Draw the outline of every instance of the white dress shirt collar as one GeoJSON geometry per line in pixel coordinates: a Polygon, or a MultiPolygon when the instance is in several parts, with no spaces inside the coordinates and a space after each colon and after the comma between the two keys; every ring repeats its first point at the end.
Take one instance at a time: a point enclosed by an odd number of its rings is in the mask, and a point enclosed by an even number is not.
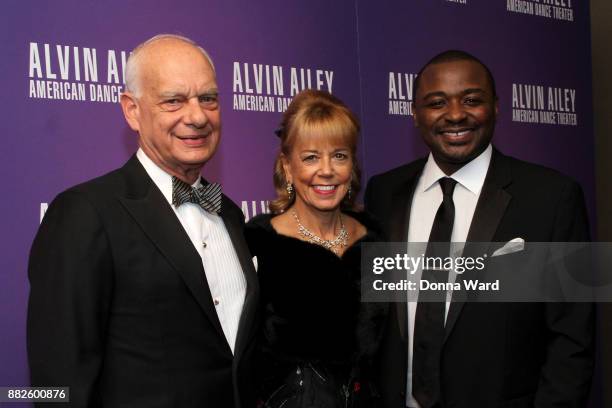
{"type": "MultiPolygon", "coordinates": [[[[492,155],[492,146],[490,143],[487,148],[478,156],[462,167],[450,176],[469,191],[475,195],[479,195],[483,185],[489,166],[492,155]]],[[[448,176],[441,170],[435,161],[431,152],[423,169],[421,177],[421,183],[422,191],[426,191],[436,184],[440,178],[448,176]]]]}
{"type": "MultiPolygon", "coordinates": [[[[140,147],[136,154],[138,159],[145,169],[147,173],[160,190],[168,202],[172,205],[172,176],[166,172],[150,159],[140,147]]],[[[192,187],[197,187],[201,185],[201,177],[198,177],[195,183],[192,184],[192,187]]]]}

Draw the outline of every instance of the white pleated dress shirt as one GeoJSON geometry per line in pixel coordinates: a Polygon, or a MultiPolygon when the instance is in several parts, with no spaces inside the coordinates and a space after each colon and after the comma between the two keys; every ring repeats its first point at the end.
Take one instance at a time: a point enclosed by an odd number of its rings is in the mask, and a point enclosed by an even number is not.
{"type": "MultiPolygon", "coordinates": [[[[467,238],[474,213],[489,166],[492,155],[492,147],[490,144],[481,154],[450,176],[457,182],[453,195],[455,214],[451,242],[465,242],[467,238]]],[[[412,201],[408,231],[408,242],[419,243],[428,242],[435,215],[443,199],[443,194],[438,182],[440,178],[448,176],[439,167],[430,152],[430,154],[415,189],[412,201]]],[[[417,302],[412,301],[407,303],[408,311],[408,358],[406,407],[420,407],[412,395],[412,366],[414,331],[414,327],[417,302]]],[[[450,293],[446,303],[445,314],[445,322],[450,304],[450,293]]],[[[454,274],[449,274],[449,278],[454,279],[454,274]]]]}
{"type": "MultiPolygon", "coordinates": [[[[230,348],[234,351],[239,322],[243,307],[246,289],[246,281],[237,255],[228,232],[221,217],[210,213],[202,209],[198,204],[186,203],[177,208],[172,205],[172,177],[153,162],[140,148],[137,153],[137,158],[153,181],[160,190],[172,208],[201,258],[208,284],[220,323],[230,348]]],[[[197,187],[201,185],[200,177],[191,187],[197,187]]]]}

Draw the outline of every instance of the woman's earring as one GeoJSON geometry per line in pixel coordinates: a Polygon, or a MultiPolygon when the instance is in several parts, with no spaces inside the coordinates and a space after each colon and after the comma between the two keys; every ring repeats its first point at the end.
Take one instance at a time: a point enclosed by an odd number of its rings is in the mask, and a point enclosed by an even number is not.
{"type": "Polygon", "coordinates": [[[347,199],[349,200],[351,199],[352,189],[352,184],[349,184],[349,187],[347,193],[347,199]]]}
{"type": "Polygon", "coordinates": [[[286,190],[289,197],[291,200],[294,190],[294,188],[292,184],[293,183],[287,182],[286,186],[286,190]]]}

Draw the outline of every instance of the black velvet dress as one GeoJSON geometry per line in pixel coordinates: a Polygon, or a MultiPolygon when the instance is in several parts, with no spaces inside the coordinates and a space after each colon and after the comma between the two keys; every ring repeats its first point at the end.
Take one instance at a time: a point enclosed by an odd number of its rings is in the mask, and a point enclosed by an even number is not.
{"type": "MultiPolygon", "coordinates": [[[[270,223],[271,215],[260,215],[247,224],[246,236],[253,255],[257,257],[263,321],[259,339],[258,382],[262,407],[273,408],[315,407],[320,408],[331,408],[357,406],[373,406],[376,392],[369,368],[376,352],[384,310],[383,304],[366,304],[360,302],[360,276],[361,244],[376,240],[377,234],[369,227],[367,234],[350,247],[339,257],[323,247],[277,233],[270,223]]],[[[350,214],[368,227],[362,215],[350,214]]]]}

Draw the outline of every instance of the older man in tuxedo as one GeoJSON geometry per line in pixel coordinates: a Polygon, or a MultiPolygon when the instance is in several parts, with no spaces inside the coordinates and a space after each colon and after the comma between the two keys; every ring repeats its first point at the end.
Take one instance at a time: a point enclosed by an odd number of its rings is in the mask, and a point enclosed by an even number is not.
{"type": "MultiPolygon", "coordinates": [[[[419,73],[414,88],[414,122],[431,152],[427,159],[421,159],[372,178],[367,187],[365,199],[367,209],[380,219],[389,241],[430,242],[506,242],[516,239],[532,242],[589,241],[588,225],[582,191],[575,182],[553,170],[505,156],[491,145],[499,105],[493,77],[488,68],[476,58],[462,51],[448,51],[434,57],[419,73]]],[[[458,302],[400,302],[391,306],[382,346],[381,384],[385,407],[458,407],[584,407],[592,375],[593,361],[593,304],[525,303],[472,303],[458,302]]]]}
{"type": "Polygon", "coordinates": [[[33,386],[69,386],[71,407],[251,407],[254,403],[250,382],[258,289],[254,268],[243,235],[244,218],[239,208],[221,193],[220,186],[202,179],[199,172],[218,148],[221,126],[217,85],[214,66],[207,52],[185,37],[161,34],[141,44],[132,53],[126,66],[126,91],[121,98],[121,108],[129,126],[137,133],[140,148],[123,167],[59,194],[49,207],[32,247],[29,266],[31,288],[28,316],[28,352],[33,386]]]}

